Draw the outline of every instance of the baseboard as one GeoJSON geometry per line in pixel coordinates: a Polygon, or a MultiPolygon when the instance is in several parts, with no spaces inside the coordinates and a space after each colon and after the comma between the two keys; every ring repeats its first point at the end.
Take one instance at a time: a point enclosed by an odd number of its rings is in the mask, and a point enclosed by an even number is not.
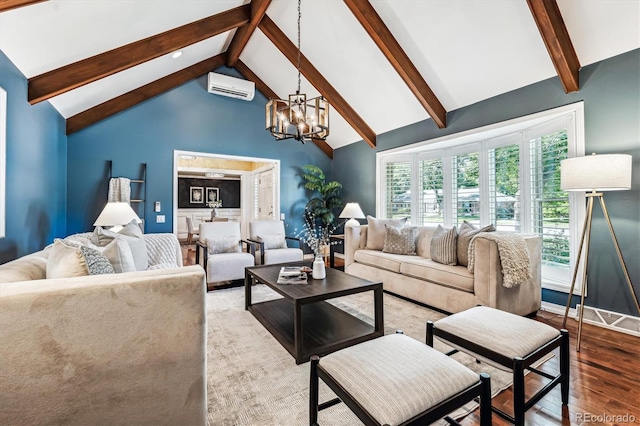
{"type": "MultiPolygon", "coordinates": [[[[598,308],[591,307],[585,305],[583,315],[583,322],[619,332],[635,336],[640,337],[640,317],[636,317],[629,315],[598,308]]],[[[546,302],[542,302],[541,310],[560,315],[564,315],[565,307],[563,306],[546,302]]],[[[568,317],[577,320],[579,305],[574,309],[570,309],[568,317]]]]}

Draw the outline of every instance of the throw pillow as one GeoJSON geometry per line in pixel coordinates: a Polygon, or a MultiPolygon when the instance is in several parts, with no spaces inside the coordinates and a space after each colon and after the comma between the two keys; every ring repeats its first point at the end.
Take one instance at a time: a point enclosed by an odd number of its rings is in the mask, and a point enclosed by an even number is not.
{"type": "Polygon", "coordinates": [[[401,228],[405,225],[407,218],[399,219],[378,219],[368,215],[367,218],[368,223],[366,248],[372,250],[381,250],[383,249],[386,236],[385,224],[396,228],[401,228]]]}
{"type": "Polygon", "coordinates": [[[257,237],[259,241],[261,240],[264,244],[265,250],[287,248],[285,237],[283,234],[275,234],[271,235],[262,235],[257,237]]]}
{"type": "Polygon", "coordinates": [[[116,272],[106,256],[98,250],[87,246],[80,246],[79,249],[84,259],[89,275],[93,275],[112,274],[116,272]]]}
{"type": "Polygon", "coordinates": [[[488,225],[478,229],[472,224],[466,221],[464,221],[458,230],[457,243],[457,264],[465,266],[468,266],[468,250],[471,239],[480,232],[491,232],[495,231],[494,225],[488,225]]]}
{"type": "Polygon", "coordinates": [[[123,238],[115,238],[104,247],[100,247],[93,245],[90,247],[103,253],[107,258],[113,267],[116,273],[129,272],[133,272],[137,270],[136,267],[133,254],[129,245],[123,238]]]}
{"type": "Polygon", "coordinates": [[[236,253],[241,251],[241,250],[238,238],[233,236],[228,236],[226,237],[219,237],[214,239],[208,238],[206,240],[208,251],[209,254],[232,253],[236,253]]]}
{"type": "Polygon", "coordinates": [[[63,278],[67,278],[81,276],[85,276],[89,274],[87,266],[79,247],[68,245],[59,239],[55,239],[51,251],[47,260],[46,275],[46,279],[63,278]]]}
{"type": "Polygon", "coordinates": [[[100,227],[96,227],[92,236],[92,241],[96,246],[104,247],[116,237],[124,239],[129,245],[135,262],[136,270],[145,270],[149,267],[148,258],[148,253],[143,233],[139,226],[135,221],[132,221],[117,233],[100,227]]]}
{"type": "Polygon", "coordinates": [[[447,231],[439,224],[431,239],[430,248],[431,259],[436,262],[447,265],[457,265],[457,230],[455,226],[447,231]]]}
{"type": "Polygon", "coordinates": [[[416,238],[416,227],[408,226],[401,228],[396,228],[385,224],[386,235],[382,252],[389,253],[407,255],[416,255],[416,250],[415,240],[416,238]]]}

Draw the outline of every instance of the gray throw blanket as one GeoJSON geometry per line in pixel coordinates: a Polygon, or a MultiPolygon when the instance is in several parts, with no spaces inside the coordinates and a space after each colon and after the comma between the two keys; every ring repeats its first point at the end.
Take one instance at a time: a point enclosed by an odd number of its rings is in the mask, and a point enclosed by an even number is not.
{"type": "Polygon", "coordinates": [[[474,236],[470,242],[468,253],[468,270],[473,273],[475,262],[475,240],[480,237],[491,240],[496,242],[498,249],[501,265],[503,277],[503,286],[509,288],[516,286],[526,281],[531,278],[530,269],[530,261],[527,248],[526,243],[521,235],[509,232],[495,231],[497,232],[482,232],[474,236]]]}

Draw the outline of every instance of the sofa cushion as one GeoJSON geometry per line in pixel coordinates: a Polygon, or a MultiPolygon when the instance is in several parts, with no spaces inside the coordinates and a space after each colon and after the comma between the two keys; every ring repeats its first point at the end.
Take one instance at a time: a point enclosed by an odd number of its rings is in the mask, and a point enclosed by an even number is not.
{"type": "Polygon", "coordinates": [[[457,243],[457,264],[459,265],[468,266],[468,250],[471,239],[480,232],[492,232],[496,230],[493,224],[491,224],[481,228],[477,228],[472,224],[466,221],[464,221],[460,226],[458,230],[457,243]]]}
{"type": "Polygon", "coordinates": [[[46,273],[47,259],[51,249],[47,249],[14,260],[1,265],[0,266],[0,283],[8,283],[34,280],[45,279],[46,277],[46,273]]]}
{"type": "Polygon", "coordinates": [[[104,247],[115,238],[121,238],[129,245],[135,262],[136,270],[146,270],[149,265],[147,248],[142,231],[139,226],[135,221],[132,221],[117,233],[97,226],[92,237],[92,242],[100,247],[104,247]]]}
{"type": "Polygon", "coordinates": [[[397,228],[387,225],[385,225],[386,234],[384,244],[382,251],[387,253],[411,255],[415,255],[416,251],[415,236],[416,238],[416,227],[410,226],[401,228],[397,228]]]}
{"type": "Polygon", "coordinates": [[[457,265],[457,230],[455,226],[448,230],[446,230],[439,224],[431,239],[430,246],[430,251],[431,259],[436,262],[447,265],[457,265]]]}
{"type": "Polygon", "coordinates": [[[386,235],[385,225],[389,225],[398,228],[403,227],[406,222],[407,218],[399,219],[378,219],[371,216],[367,216],[368,224],[367,239],[366,248],[370,250],[382,250],[384,246],[384,242],[386,235]]]}
{"type": "Polygon", "coordinates": [[[392,254],[390,253],[385,253],[379,250],[374,250],[362,249],[355,252],[354,257],[355,262],[387,270],[392,272],[399,273],[401,263],[416,256],[392,254]]]}
{"type": "Polygon", "coordinates": [[[445,286],[473,293],[474,289],[474,275],[468,271],[466,267],[446,265],[436,262],[430,259],[426,259],[419,257],[411,257],[404,260],[400,267],[400,273],[404,275],[433,282],[445,286]]]}

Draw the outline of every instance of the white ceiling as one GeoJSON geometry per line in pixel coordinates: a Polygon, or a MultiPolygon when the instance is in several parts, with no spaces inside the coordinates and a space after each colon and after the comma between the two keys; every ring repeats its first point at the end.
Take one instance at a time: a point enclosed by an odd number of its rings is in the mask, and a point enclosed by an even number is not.
{"type": "MultiPolygon", "coordinates": [[[[555,76],[555,71],[525,0],[369,0],[445,108],[450,111],[555,76]]],[[[132,42],[247,3],[242,0],[51,0],[0,14],[0,48],[28,78],[132,42]]],[[[302,0],[302,52],[377,134],[429,118],[426,112],[341,0],[302,0]]],[[[640,0],[557,0],[582,67],[640,47],[640,0]]],[[[186,48],[178,60],[166,55],[53,98],[49,101],[67,118],[110,99],[225,51],[235,31],[230,31],[186,48]]],[[[239,58],[282,98],[296,90],[296,69],[257,29],[239,58]]],[[[266,13],[295,44],[296,40],[296,2],[291,0],[273,0],[266,13]]],[[[331,117],[331,135],[327,141],[334,149],[357,141],[362,138],[333,109],[331,117]]],[[[310,96],[317,96],[318,92],[303,77],[302,90],[310,96]]]]}

